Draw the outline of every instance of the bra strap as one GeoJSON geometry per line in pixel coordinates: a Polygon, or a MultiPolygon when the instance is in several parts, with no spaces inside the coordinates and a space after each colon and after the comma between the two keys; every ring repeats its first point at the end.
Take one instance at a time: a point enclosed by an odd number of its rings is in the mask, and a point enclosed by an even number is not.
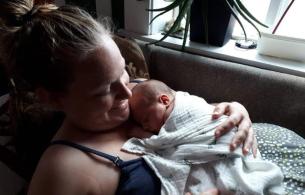
{"type": "Polygon", "coordinates": [[[69,146],[80,150],[87,153],[91,153],[96,155],[99,156],[103,157],[111,161],[118,167],[122,166],[123,160],[118,157],[120,156],[115,156],[117,157],[99,151],[73,142],[65,140],[56,140],[49,143],[51,144],[48,145],[55,145],[57,144],[69,146]]]}

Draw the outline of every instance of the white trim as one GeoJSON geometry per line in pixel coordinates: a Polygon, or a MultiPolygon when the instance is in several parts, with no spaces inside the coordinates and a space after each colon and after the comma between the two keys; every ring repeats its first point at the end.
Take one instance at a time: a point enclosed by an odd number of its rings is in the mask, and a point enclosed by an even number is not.
{"type": "Polygon", "coordinates": [[[277,23],[282,15],[287,6],[288,6],[289,2],[288,0],[271,0],[266,19],[267,23],[268,24],[270,25],[269,32],[271,33],[275,27],[277,23]]]}
{"type": "MultiPolygon", "coordinates": [[[[270,38],[270,39],[279,40],[289,41],[292,42],[305,44],[305,39],[298,38],[285,36],[281,35],[276,35],[264,33],[262,33],[264,36],[270,38]]],[[[305,53],[304,54],[305,56],[305,53]]]]}
{"type": "Polygon", "coordinates": [[[269,26],[270,31],[274,30],[273,29],[274,24],[279,12],[281,4],[281,1],[277,0],[271,0],[269,6],[267,13],[267,15],[265,19],[265,23],[269,26]]]}

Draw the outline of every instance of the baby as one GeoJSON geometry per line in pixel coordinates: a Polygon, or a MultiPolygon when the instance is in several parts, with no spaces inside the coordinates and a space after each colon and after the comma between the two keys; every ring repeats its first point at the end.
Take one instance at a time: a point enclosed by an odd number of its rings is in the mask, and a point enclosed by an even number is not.
{"type": "Polygon", "coordinates": [[[143,126],[144,129],[158,135],[160,129],[162,127],[172,111],[174,107],[174,101],[176,94],[176,92],[163,83],[159,81],[155,80],[150,80],[148,81],[142,82],[137,85],[133,88],[132,92],[133,96],[129,99],[129,103],[132,113],[132,115],[136,122],[143,126]]]}
{"type": "Polygon", "coordinates": [[[133,94],[129,101],[132,115],[136,122],[142,125],[144,129],[155,134],[149,138],[143,139],[132,138],[124,144],[123,149],[131,152],[145,154],[143,157],[156,173],[160,179],[162,184],[162,194],[183,194],[188,191],[195,195],[208,189],[217,188],[221,194],[283,194],[282,182],[283,178],[281,171],[275,164],[261,160],[258,156],[255,160],[251,154],[243,157],[241,147],[230,153],[229,146],[230,142],[234,135],[236,128],[232,129],[230,132],[216,140],[214,135],[216,127],[227,117],[225,116],[212,121],[213,106],[209,104],[202,98],[178,91],[176,92],[160,81],[154,80],[149,80],[139,83],[132,91],[133,94]]]}

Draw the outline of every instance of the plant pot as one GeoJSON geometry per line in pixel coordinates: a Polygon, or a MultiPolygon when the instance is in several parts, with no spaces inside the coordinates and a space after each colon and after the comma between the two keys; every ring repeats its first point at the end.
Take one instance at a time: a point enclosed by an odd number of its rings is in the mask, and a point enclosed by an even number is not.
{"type": "Polygon", "coordinates": [[[190,40],[193,41],[207,44],[217,46],[223,46],[231,37],[233,30],[235,22],[235,18],[232,16],[229,8],[224,0],[194,0],[191,7],[190,28],[190,40]],[[205,18],[205,14],[207,14],[206,20],[205,18]]]}
{"type": "Polygon", "coordinates": [[[261,36],[259,40],[258,41],[258,46],[257,50],[259,54],[265,55],[297,61],[305,62],[305,39],[302,39],[283,36],[265,33],[261,32],[261,36]]]}
{"type": "Polygon", "coordinates": [[[124,28],[124,1],[112,0],[111,3],[112,17],[113,23],[114,21],[115,26],[117,29],[124,28]]]}

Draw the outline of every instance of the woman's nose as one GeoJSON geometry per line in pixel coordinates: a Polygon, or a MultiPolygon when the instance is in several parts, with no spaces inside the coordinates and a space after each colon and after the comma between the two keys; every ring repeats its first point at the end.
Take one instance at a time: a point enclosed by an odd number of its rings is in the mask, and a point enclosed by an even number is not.
{"type": "Polygon", "coordinates": [[[118,90],[117,98],[124,99],[128,99],[132,96],[132,92],[131,91],[124,82],[120,82],[120,86],[118,90]]]}

